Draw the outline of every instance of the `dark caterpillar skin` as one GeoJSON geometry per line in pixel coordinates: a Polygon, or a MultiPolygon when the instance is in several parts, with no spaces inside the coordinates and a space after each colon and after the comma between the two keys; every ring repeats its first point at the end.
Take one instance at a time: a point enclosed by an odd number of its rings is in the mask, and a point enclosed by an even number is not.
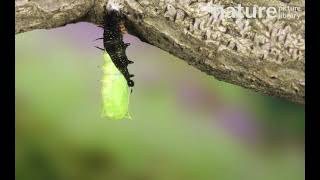
{"type": "Polygon", "coordinates": [[[115,65],[124,76],[126,79],[129,87],[134,87],[134,81],[130,79],[135,75],[129,73],[128,69],[128,65],[133,63],[133,61],[128,60],[128,59],[125,52],[127,47],[131,44],[127,43],[124,43],[123,40],[122,29],[121,25],[123,18],[123,17],[118,11],[114,10],[109,10],[108,12],[107,10],[104,19],[104,23],[103,30],[104,28],[103,37],[104,48],[110,56],[112,60],[115,65]]]}

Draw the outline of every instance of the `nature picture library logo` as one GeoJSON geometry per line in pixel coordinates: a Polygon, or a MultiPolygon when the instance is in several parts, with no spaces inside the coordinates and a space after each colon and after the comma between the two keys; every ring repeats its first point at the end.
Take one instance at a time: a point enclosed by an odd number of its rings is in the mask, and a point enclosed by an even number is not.
{"type": "Polygon", "coordinates": [[[299,19],[301,16],[302,8],[300,7],[290,6],[266,7],[254,5],[255,6],[243,6],[240,4],[235,5],[237,6],[230,6],[226,7],[223,5],[218,4],[214,4],[211,0],[210,2],[205,4],[206,5],[200,5],[200,11],[205,12],[212,14],[215,19],[234,18],[239,18],[239,19],[243,18],[254,19],[259,18],[257,19],[266,18],[291,19],[299,19]]]}

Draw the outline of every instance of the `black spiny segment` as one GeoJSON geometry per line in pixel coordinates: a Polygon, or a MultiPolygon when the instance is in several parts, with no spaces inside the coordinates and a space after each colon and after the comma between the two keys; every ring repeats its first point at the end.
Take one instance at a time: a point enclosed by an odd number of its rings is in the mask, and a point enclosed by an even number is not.
{"type": "Polygon", "coordinates": [[[123,38],[120,30],[119,23],[121,21],[122,17],[118,11],[114,10],[109,10],[111,11],[107,11],[104,20],[104,34],[103,32],[104,40],[104,44],[105,44],[111,41],[122,41],[123,38]]]}
{"type": "Polygon", "coordinates": [[[129,73],[128,69],[127,68],[128,65],[133,63],[133,61],[128,60],[128,59],[125,52],[127,47],[131,44],[127,43],[124,43],[123,40],[123,36],[122,36],[120,24],[123,18],[123,16],[118,11],[114,10],[109,10],[108,12],[107,10],[104,20],[104,30],[103,37],[104,47],[110,56],[112,60],[115,65],[124,76],[126,79],[129,87],[133,87],[134,85],[134,81],[130,79],[133,75],[129,73]]]}

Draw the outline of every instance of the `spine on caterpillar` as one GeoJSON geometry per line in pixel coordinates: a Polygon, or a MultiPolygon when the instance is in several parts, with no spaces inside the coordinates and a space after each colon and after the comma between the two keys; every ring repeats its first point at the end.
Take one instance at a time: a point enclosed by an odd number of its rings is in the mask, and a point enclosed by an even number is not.
{"type": "Polygon", "coordinates": [[[128,69],[128,65],[133,63],[133,61],[128,60],[127,56],[126,55],[126,48],[131,44],[127,43],[123,43],[123,33],[126,32],[125,28],[123,24],[123,15],[118,11],[114,9],[110,9],[112,10],[106,10],[106,13],[104,17],[104,29],[103,38],[104,48],[110,56],[112,60],[115,65],[124,76],[126,79],[129,87],[133,87],[134,85],[134,81],[130,79],[135,75],[129,73],[128,69]]]}

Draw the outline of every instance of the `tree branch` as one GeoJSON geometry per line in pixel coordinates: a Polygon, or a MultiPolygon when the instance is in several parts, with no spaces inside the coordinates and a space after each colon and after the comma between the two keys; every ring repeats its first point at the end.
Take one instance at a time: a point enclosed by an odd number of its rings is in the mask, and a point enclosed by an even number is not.
{"type": "Polygon", "coordinates": [[[46,29],[53,28],[65,25],[69,23],[75,22],[87,14],[94,4],[94,0],[15,0],[15,32],[18,33],[29,31],[35,29],[46,29]]]}
{"type": "MultiPolygon", "coordinates": [[[[276,7],[288,5],[292,7],[300,7],[301,11],[295,12],[300,16],[299,19],[226,19],[216,20],[200,8],[211,3],[204,0],[118,0],[123,3],[122,10],[127,17],[127,25],[129,32],[137,36],[142,40],[158,47],[182,59],[200,70],[221,80],[249,88],[264,94],[284,98],[297,103],[304,104],[305,84],[305,67],[305,50],[304,35],[305,29],[304,0],[295,0],[287,4],[277,0],[241,0],[241,6],[272,6],[276,7]]],[[[43,28],[53,28],[74,22],[85,21],[101,25],[103,17],[103,7],[108,0],[87,1],[83,0],[61,0],[57,2],[52,0],[16,0],[16,33],[43,28]]],[[[236,5],[237,0],[215,0],[214,3],[219,3],[227,7],[236,5]]]]}

